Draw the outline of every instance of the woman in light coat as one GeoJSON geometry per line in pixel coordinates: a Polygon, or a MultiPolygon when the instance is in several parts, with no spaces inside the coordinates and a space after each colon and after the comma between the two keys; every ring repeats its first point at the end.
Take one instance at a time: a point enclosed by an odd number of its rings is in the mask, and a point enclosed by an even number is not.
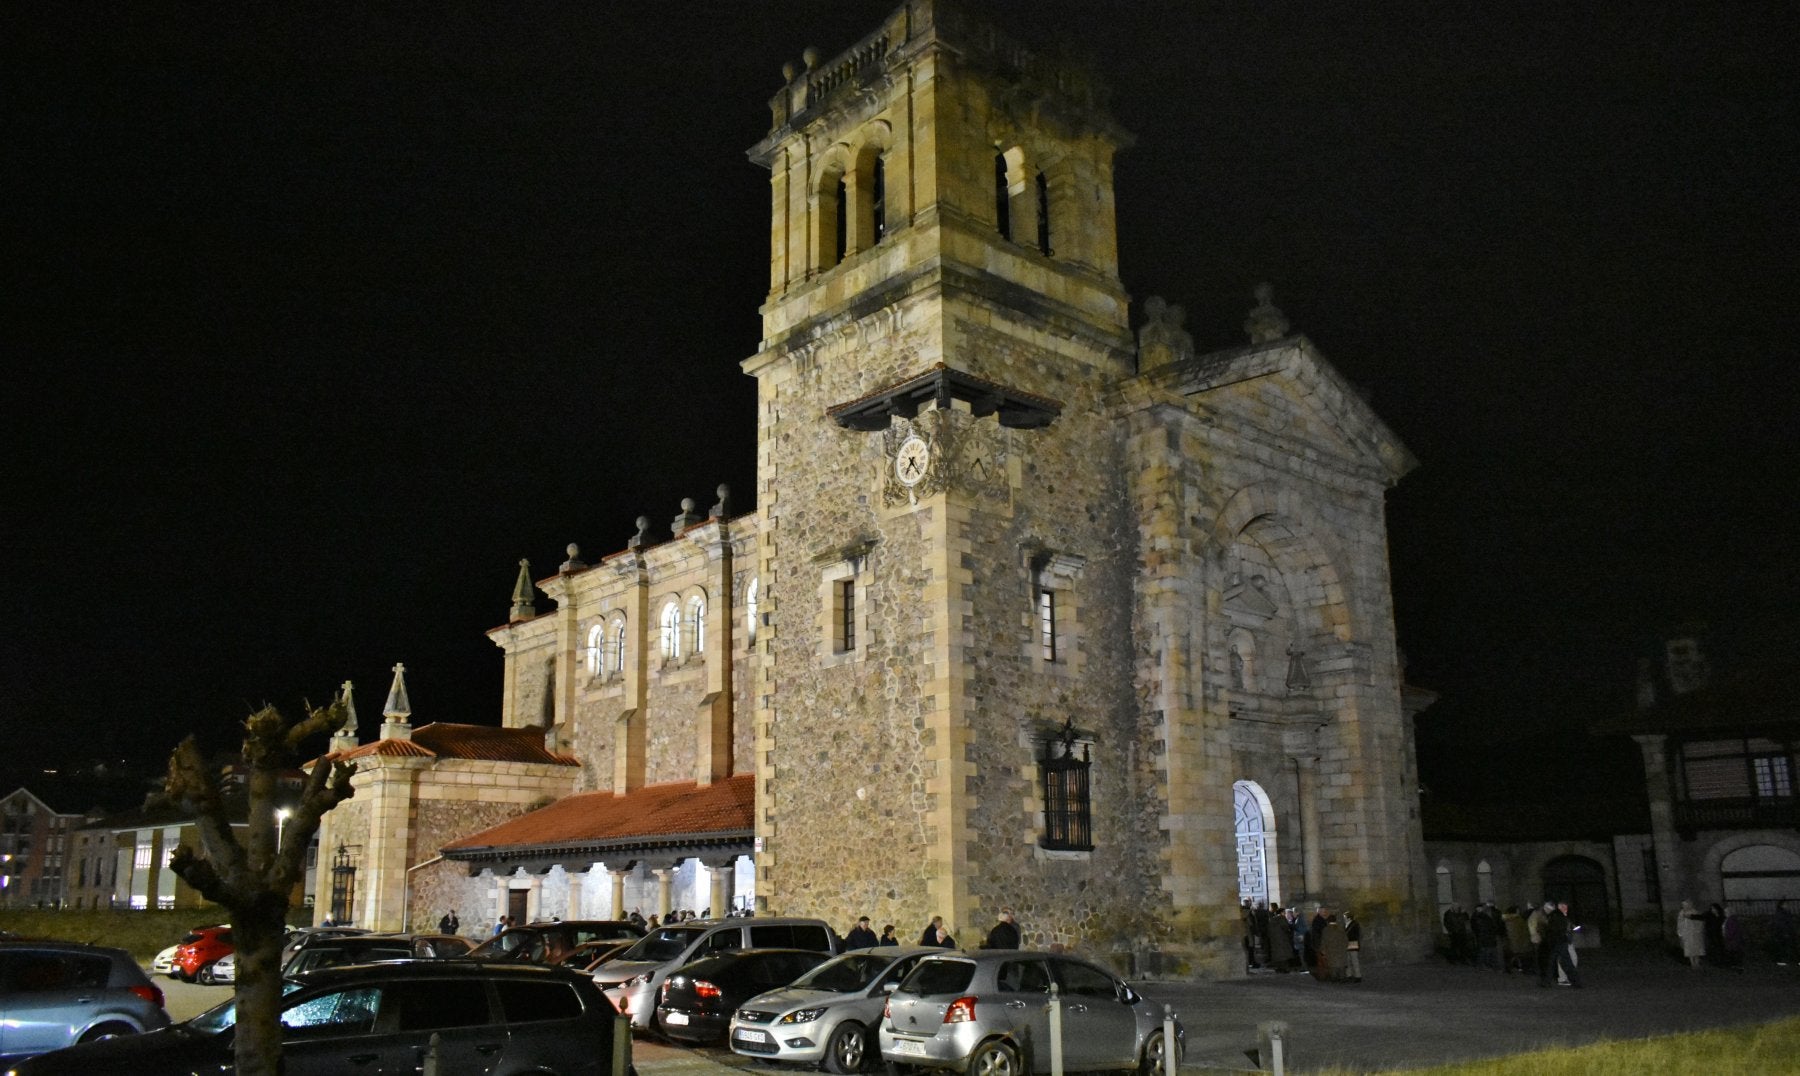
{"type": "Polygon", "coordinates": [[[1683,956],[1688,959],[1692,968],[1699,968],[1706,955],[1705,918],[1695,907],[1692,901],[1683,901],[1677,920],[1677,933],[1681,946],[1683,956]]]}

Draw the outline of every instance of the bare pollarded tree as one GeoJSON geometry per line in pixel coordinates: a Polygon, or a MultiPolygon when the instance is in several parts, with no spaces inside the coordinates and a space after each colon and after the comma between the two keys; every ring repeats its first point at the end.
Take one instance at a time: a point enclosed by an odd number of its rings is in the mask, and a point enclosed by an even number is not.
{"type": "Polygon", "coordinates": [[[305,869],[307,851],[322,816],[352,794],[353,766],[318,758],[306,778],[298,804],[287,808],[283,823],[277,825],[277,810],[290,802],[282,797],[282,778],[294,770],[304,743],[345,724],[346,710],[342,701],[325,708],[308,707],[306,717],[292,723],[271,705],[247,717],[241,756],[247,770],[248,823],[240,836],[234,829],[217,768],[209,767],[192,735],[182,741],[171,756],[164,789],[167,796],[195,813],[200,847],[180,846],[169,861],[170,869],[206,898],[229,911],[237,966],[236,998],[235,1069],[240,1076],[275,1076],[282,1071],[279,1016],[280,982],[279,960],[291,895],[305,869]]]}

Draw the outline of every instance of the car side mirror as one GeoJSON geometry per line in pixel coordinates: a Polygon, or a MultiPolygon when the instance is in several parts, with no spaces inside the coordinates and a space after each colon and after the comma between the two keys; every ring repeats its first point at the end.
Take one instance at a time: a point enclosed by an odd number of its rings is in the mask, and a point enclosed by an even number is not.
{"type": "Polygon", "coordinates": [[[899,984],[898,981],[890,981],[883,984],[881,989],[884,994],[891,994],[896,991],[899,984]]]}

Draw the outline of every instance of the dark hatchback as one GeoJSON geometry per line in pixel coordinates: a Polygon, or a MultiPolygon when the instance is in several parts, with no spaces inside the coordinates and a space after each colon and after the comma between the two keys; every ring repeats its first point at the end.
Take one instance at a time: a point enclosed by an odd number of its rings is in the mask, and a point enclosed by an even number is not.
{"type": "MultiPolygon", "coordinates": [[[[597,1076],[610,1071],[615,1011],[589,977],[560,968],[454,960],[350,966],[314,972],[285,982],[282,1009],[284,1069],[288,1076],[331,1076],[359,1072],[419,1072],[432,1037],[438,1038],[438,1072],[515,1076],[526,1073],[560,1076],[597,1076]]],[[[227,1002],[187,1022],[148,1034],[73,1047],[19,1063],[15,1076],[75,1076],[110,1071],[145,1076],[231,1072],[236,1002],[227,1002]]]]}
{"type": "Polygon", "coordinates": [[[470,959],[558,964],[579,946],[590,941],[635,941],[643,936],[644,930],[628,920],[557,920],[510,928],[478,945],[469,955],[470,959]]]}
{"type": "Polygon", "coordinates": [[[468,940],[446,935],[364,934],[319,941],[296,952],[283,967],[284,976],[293,976],[326,968],[383,961],[417,959],[448,959],[466,955],[471,950],[468,940]]]}
{"type": "Polygon", "coordinates": [[[758,995],[788,985],[818,965],[833,957],[832,953],[807,950],[771,949],[753,949],[725,952],[697,960],[671,973],[659,989],[656,1014],[660,1031],[670,1039],[695,1043],[724,1043],[733,1012],[746,1001],[758,995]]]}

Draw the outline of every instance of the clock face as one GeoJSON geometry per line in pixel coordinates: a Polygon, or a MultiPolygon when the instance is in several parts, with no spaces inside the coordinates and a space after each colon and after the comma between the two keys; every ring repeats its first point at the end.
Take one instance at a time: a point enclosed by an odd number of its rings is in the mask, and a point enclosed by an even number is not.
{"type": "Polygon", "coordinates": [[[901,445],[896,455],[894,465],[896,477],[900,483],[908,487],[916,485],[925,475],[929,462],[930,449],[926,442],[917,436],[909,436],[901,445]]]}

